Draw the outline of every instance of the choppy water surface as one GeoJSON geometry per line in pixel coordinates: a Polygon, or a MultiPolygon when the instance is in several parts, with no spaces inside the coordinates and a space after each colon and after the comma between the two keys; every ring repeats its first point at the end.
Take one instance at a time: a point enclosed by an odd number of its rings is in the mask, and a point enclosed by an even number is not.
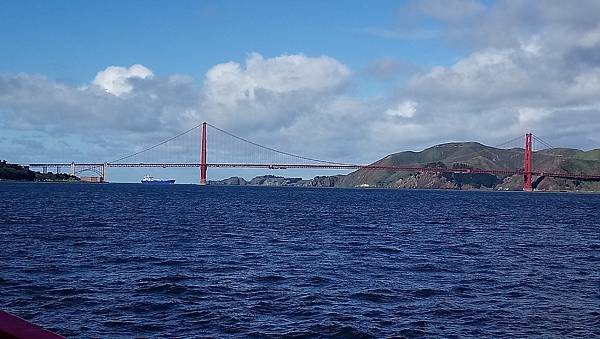
{"type": "Polygon", "coordinates": [[[500,193],[480,192],[223,187],[55,184],[2,184],[0,211],[0,307],[64,335],[73,337],[164,336],[332,336],[339,337],[500,336],[587,337],[600,335],[600,195],[500,193]]]}

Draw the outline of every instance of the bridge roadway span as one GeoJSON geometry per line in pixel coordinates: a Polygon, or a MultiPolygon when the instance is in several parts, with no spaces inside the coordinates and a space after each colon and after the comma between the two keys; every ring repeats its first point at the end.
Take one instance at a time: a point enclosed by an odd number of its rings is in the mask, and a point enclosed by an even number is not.
{"type": "MultiPolygon", "coordinates": [[[[334,163],[328,164],[266,164],[244,163],[207,163],[205,166],[213,168],[244,168],[267,169],[277,170],[278,169],[325,169],[356,170],[360,169],[411,172],[444,173],[473,174],[488,174],[504,176],[509,175],[521,175],[525,174],[523,170],[493,170],[432,167],[403,166],[381,165],[366,165],[334,163]]],[[[111,168],[201,168],[201,163],[74,163],[33,163],[25,166],[36,168],[68,168],[72,166],[77,166],[77,168],[100,168],[104,166],[111,168]]],[[[600,175],[575,174],[532,171],[530,175],[568,179],[581,180],[600,180],[600,175]]]]}

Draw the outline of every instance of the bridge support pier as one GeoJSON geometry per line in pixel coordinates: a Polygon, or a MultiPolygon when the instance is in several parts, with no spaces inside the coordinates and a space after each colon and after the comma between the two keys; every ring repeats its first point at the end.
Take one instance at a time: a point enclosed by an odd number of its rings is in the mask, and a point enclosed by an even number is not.
{"type": "Polygon", "coordinates": [[[532,183],[532,173],[533,169],[532,152],[532,133],[527,133],[525,140],[525,151],[523,171],[524,176],[524,180],[523,191],[531,192],[533,190],[532,183]]]}
{"type": "Polygon", "coordinates": [[[206,136],[207,130],[207,123],[203,122],[202,126],[201,149],[201,153],[200,176],[200,185],[206,185],[207,183],[207,134],[206,136]]]}
{"type": "Polygon", "coordinates": [[[102,171],[101,182],[108,182],[108,163],[104,162],[102,166],[102,171]]]}
{"type": "Polygon", "coordinates": [[[75,164],[73,161],[70,166],[70,174],[71,176],[75,176],[75,164]]]}

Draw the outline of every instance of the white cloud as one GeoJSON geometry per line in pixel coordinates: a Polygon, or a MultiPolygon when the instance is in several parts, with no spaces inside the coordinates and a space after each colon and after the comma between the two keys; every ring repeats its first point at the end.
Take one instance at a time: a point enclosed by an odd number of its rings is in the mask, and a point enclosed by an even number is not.
{"type": "Polygon", "coordinates": [[[573,86],[570,88],[570,92],[575,96],[587,96],[596,99],[600,93],[600,67],[596,67],[598,68],[591,69],[579,74],[575,77],[573,86]]]}
{"type": "Polygon", "coordinates": [[[534,56],[539,56],[542,51],[542,47],[543,47],[539,36],[535,35],[531,37],[524,41],[521,41],[520,45],[520,49],[526,53],[530,54],[534,56]]]}
{"type": "Polygon", "coordinates": [[[579,44],[584,47],[594,47],[600,44],[600,24],[588,32],[584,33],[581,37],[579,41],[579,44]]]}
{"type": "Polygon", "coordinates": [[[288,127],[299,115],[310,113],[323,99],[343,92],[350,79],[351,72],[345,65],[334,59],[326,56],[312,57],[301,55],[287,55],[271,58],[265,58],[258,54],[254,53],[248,57],[244,66],[234,62],[219,64],[213,67],[207,72],[203,87],[204,100],[202,104],[202,111],[209,115],[215,123],[226,126],[267,129],[288,127]]]}
{"type": "Polygon", "coordinates": [[[410,118],[414,117],[417,110],[417,105],[418,105],[415,101],[407,100],[400,103],[396,108],[392,108],[385,111],[385,114],[392,117],[410,118]]]}
{"type": "Polygon", "coordinates": [[[210,99],[231,108],[241,101],[250,100],[256,100],[257,91],[262,90],[277,94],[298,91],[321,92],[328,92],[335,91],[343,87],[348,81],[350,74],[349,69],[338,61],[329,57],[323,56],[314,58],[310,58],[303,55],[287,55],[266,59],[256,53],[252,53],[247,60],[245,68],[238,63],[232,62],[217,65],[211,68],[206,74],[205,87],[206,94],[210,99]]]}
{"type": "Polygon", "coordinates": [[[600,112],[597,108],[600,103],[600,44],[597,21],[593,9],[599,9],[599,2],[582,0],[576,8],[565,3],[549,1],[530,2],[522,1],[499,1],[475,18],[457,20],[430,15],[444,20],[448,26],[447,37],[463,46],[470,45],[474,50],[452,65],[432,67],[429,71],[414,75],[397,94],[398,99],[409,97],[419,103],[419,113],[411,123],[417,122],[425,126],[451,124],[453,130],[446,137],[456,140],[472,139],[483,140],[492,136],[499,141],[510,139],[510,135],[518,135],[528,130],[550,138],[555,135],[564,146],[581,147],[599,147],[588,140],[598,140],[587,132],[591,128],[600,129],[600,112]]]}
{"type": "MultiPolygon", "coordinates": [[[[300,55],[286,55],[266,59],[259,54],[251,54],[243,65],[232,62],[214,65],[200,84],[189,76],[175,75],[165,78],[154,76],[151,70],[142,65],[127,67],[112,66],[100,71],[90,85],[70,86],[35,75],[0,76],[0,116],[4,124],[0,127],[16,131],[40,131],[54,138],[69,135],[82,139],[82,147],[105,146],[104,155],[123,154],[126,150],[161,140],[202,121],[207,121],[245,136],[290,150],[299,148],[299,141],[287,139],[293,129],[306,137],[307,117],[328,129],[341,125],[341,120],[353,116],[349,123],[354,123],[358,101],[351,98],[342,99],[352,73],[347,66],[328,56],[311,57],[300,55]]],[[[331,147],[338,152],[343,148],[331,147]]],[[[328,140],[335,140],[334,134],[328,140]]],[[[104,158],[99,152],[96,156],[104,158]]]]}
{"type": "Polygon", "coordinates": [[[463,98],[467,97],[476,98],[487,96],[499,97],[522,89],[530,81],[526,78],[530,73],[525,69],[527,62],[523,57],[520,50],[506,49],[502,50],[489,49],[476,52],[461,60],[450,67],[434,67],[430,72],[417,75],[411,78],[408,85],[410,90],[446,95],[450,94],[454,96],[459,95],[463,98]]]}
{"type": "Polygon", "coordinates": [[[545,108],[540,108],[524,107],[517,109],[520,124],[521,123],[530,123],[540,121],[550,116],[551,112],[545,108]]]}
{"type": "Polygon", "coordinates": [[[138,78],[140,79],[153,78],[153,72],[144,66],[139,64],[135,64],[130,67],[109,66],[105,70],[98,72],[92,83],[95,85],[100,87],[107,92],[118,96],[129,92],[133,89],[133,85],[130,83],[130,79],[138,78]]]}

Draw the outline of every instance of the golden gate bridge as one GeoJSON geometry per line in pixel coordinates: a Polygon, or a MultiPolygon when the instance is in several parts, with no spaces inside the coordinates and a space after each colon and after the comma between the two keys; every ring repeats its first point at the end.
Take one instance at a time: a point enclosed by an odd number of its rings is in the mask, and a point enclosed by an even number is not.
{"type": "Polygon", "coordinates": [[[525,134],[523,167],[519,169],[492,169],[433,167],[420,165],[404,166],[369,164],[356,164],[328,161],[303,156],[279,150],[248,140],[205,122],[159,143],[111,161],[101,162],[41,163],[30,163],[24,166],[40,170],[45,173],[54,168],[57,174],[67,170],[72,175],[88,171],[98,174],[101,182],[107,182],[109,168],[200,168],[199,185],[206,185],[208,168],[248,168],[273,170],[288,169],[328,169],[351,170],[389,171],[420,173],[488,174],[502,176],[523,175],[523,191],[533,191],[533,177],[547,177],[578,180],[600,180],[600,175],[546,172],[535,170],[533,160],[533,139],[542,140],[530,133],[525,134]]]}

